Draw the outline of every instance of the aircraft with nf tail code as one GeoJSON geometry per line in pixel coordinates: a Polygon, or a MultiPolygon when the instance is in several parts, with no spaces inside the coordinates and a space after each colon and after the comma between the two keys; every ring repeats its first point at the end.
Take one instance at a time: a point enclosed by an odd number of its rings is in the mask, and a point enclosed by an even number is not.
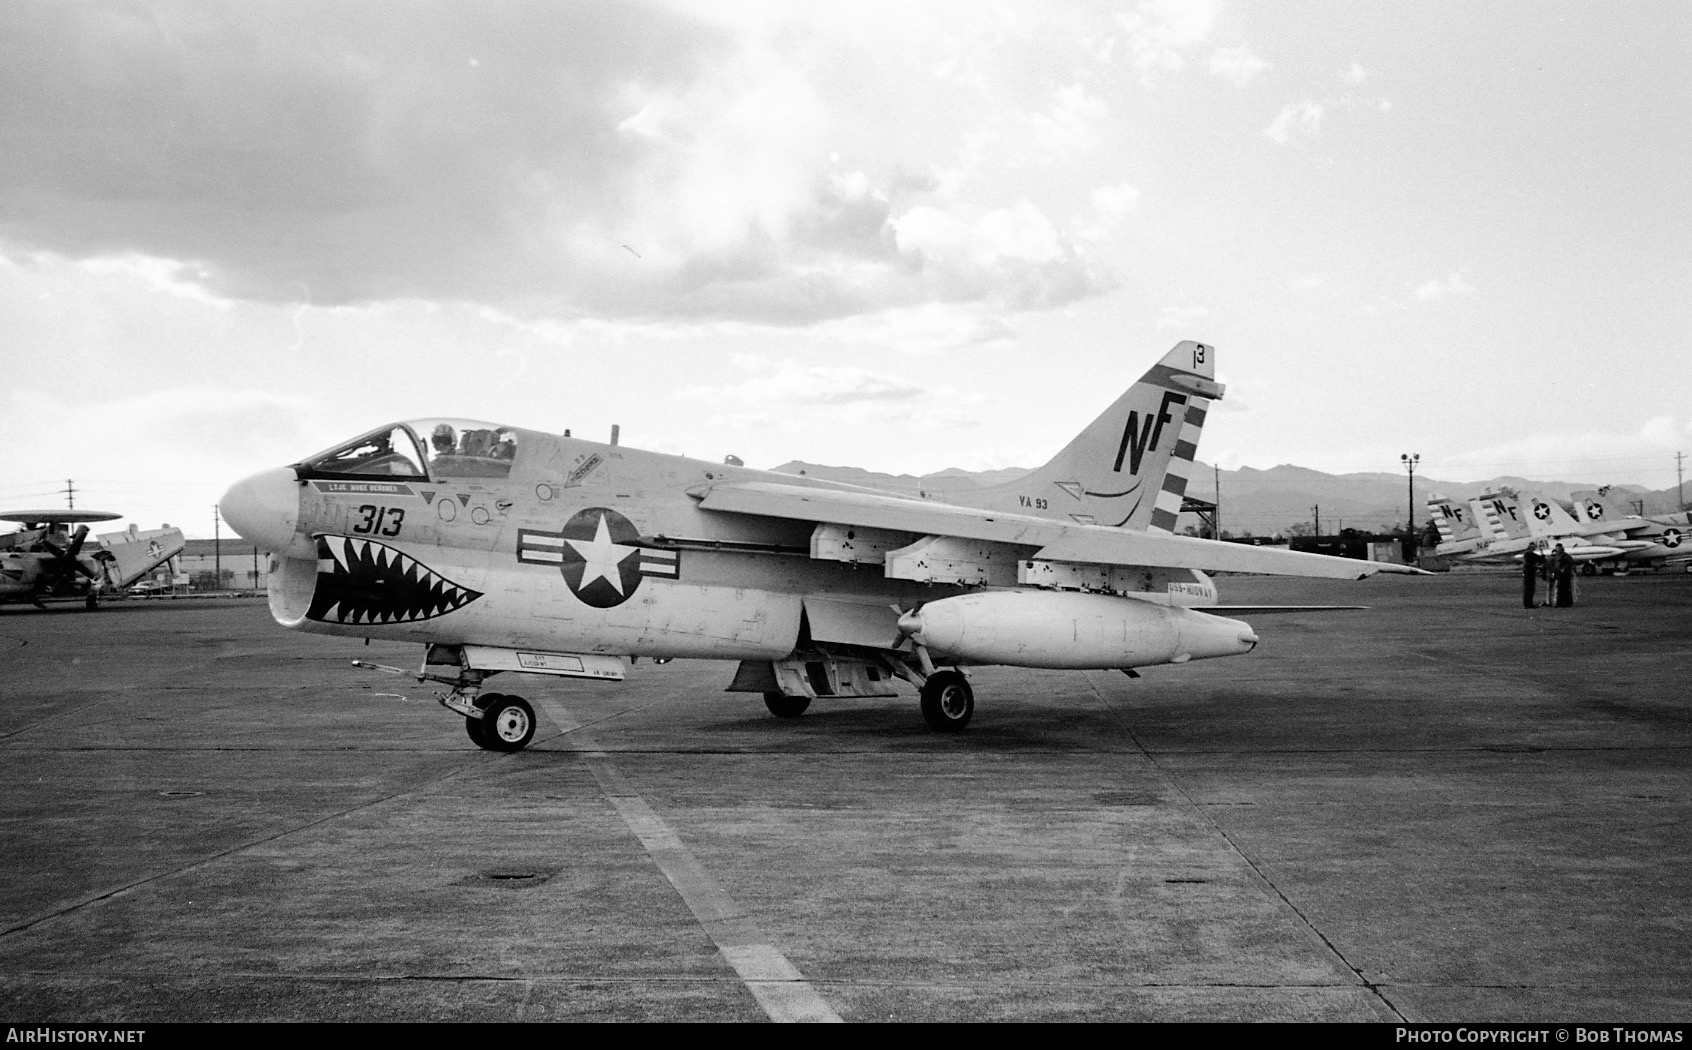
{"type": "Polygon", "coordinates": [[[1215,380],[1215,348],[1184,340],[1043,467],[1012,483],[937,500],[633,449],[531,430],[452,418],[392,423],[293,464],[244,478],[221,501],[223,516],[244,538],[271,552],[270,612],[285,627],[309,632],[418,642],[426,648],[418,678],[451,686],[441,703],[464,719],[469,739],[488,750],[517,751],[533,738],[535,713],[523,698],[482,688],[490,675],[508,672],[621,681],[635,657],[738,660],[729,690],[760,694],[774,716],[797,717],[816,699],[893,696],[899,679],[916,686],[924,719],[937,731],[962,730],[973,718],[974,694],[963,668],[973,665],[1122,670],[1249,653],[1259,641],[1249,624],[1225,615],[1253,608],[1220,606],[1209,571],[1355,579],[1413,568],[1173,535],[1206,412],[1225,391],[1215,380]]]}
{"type": "Polygon", "coordinates": [[[1687,542],[1692,528],[1692,513],[1686,512],[1648,516],[1634,513],[1612,498],[1607,487],[1594,491],[1578,491],[1571,493],[1576,518],[1583,528],[1601,531],[1613,539],[1638,544],[1625,552],[1621,557],[1592,567],[1590,571],[1627,571],[1634,568],[1660,568],[1670,565],[1683,565],[1686,572],[1692,572],[1692,542],[1687,542]]]}
{"type": "Polygon", "coordinates": [[[1608,536],[1602,530],[1577,524],[1556,502],[1537,496],[1526,497],[1529,507],[1524,507],[1519,496],[1508,490],[1489,492],[1469,501],[1466,507],[1440,494],[1430,497],[1427,506],[1441,538],[1434,554],[1459,562],[1492,563],[1519,562],[1529,548],[1545,553],[1560,543],[1573,560],[1585,566],[1611,559],[1623,559],[1634,549],[1646,546],[1608,536]]]}

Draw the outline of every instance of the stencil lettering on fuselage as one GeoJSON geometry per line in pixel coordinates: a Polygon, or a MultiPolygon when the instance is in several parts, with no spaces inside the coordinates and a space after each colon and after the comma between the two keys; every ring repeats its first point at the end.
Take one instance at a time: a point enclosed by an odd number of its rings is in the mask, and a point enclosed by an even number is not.
{"type": "Polygon", "coordinates": [[[519,529],[516,554],[519,563],[557,566],[568,589],[585,604],[599,609],[618,606],[632,597],[645,576],[679,579],[679,552],[644,545],[639,542],[639,531],[630,520],[611,508],[595,507],[575,513],[559,532],[519,529]]]}

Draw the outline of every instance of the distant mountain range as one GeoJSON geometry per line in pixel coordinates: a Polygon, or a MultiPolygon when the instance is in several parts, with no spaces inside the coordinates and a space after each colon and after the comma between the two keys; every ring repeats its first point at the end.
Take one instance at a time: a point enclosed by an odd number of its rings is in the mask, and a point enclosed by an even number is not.
{"type": "MultiPolygon", "coordinates": [[[[1219,472],[1222,527],[1226,533],[1270,535],[1301,523],[1314,524],[1315,508],[1319,508],[1322,532],[1331,533],[1343,528],[1382,532],[1405,521],[1408,477],[1404,474],[1374,473],[1331,474],[1286,464],[1263,470],[1246,467],[1219,472]]],[[[1021,467],[974,473],[954,468],[922,476],[879,473],[856,468],[793,461],[773,468],[777,472],[807,475],[895,492],[944,499],[947,495],[1014,481],[1031,471],[1021,467]]],[[[1505,487],[1520,493],[1537,493],[1568,503],[1572,491],[1598,489],[1602,482],[1545,481],[1505,475],[1480,482],[1450,482],[1417,476],[1415,480],[1415,514],[1418,525],[1427,522],[1426,498],[1435,493],[1463,500],[1505,487]]],[[[1646,515],[1680,510],[1675,488],[1653,491],[1636,486],[1616,485],[1611,490],[1624,503],[1642,502],[1646,515]]],[[[1215,499],[1217,474],[1209,464],[1199,463],[1188,491],[1191,496],[1208,501],[1215,499]]],[[[1196,517],[1184,514],[1178,528],[1197,524],[1196,517]]]]}

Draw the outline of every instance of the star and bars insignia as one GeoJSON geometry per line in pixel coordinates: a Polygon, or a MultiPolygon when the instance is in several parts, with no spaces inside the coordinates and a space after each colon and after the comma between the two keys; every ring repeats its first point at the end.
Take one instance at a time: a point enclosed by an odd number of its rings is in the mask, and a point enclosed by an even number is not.
{"type": "Polygon", "coordinates": [[[628,518],[609,508],[589,508],[574,514],[560,531],[518,529],[517,558],[520,563],[557,566],[567,586],[576,597],[592,607],[607,608],[620,604],[633,595],[644,577],[680,579],[679,552],[645,545],[639,541],[639,532],[628,518]]]}

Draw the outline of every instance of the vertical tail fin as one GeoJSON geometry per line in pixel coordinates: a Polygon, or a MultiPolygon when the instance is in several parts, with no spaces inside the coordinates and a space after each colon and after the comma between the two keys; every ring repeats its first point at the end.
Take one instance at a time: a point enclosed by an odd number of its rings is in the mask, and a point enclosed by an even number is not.
{"type": "Polygon", "coordinates": [[[1632,508],[1624,506],[1601,491],[1578,491],[1571,493],[1577,519],[1584,523],[1602,523],[1606,524],[1619,523],[1628,518],[1638,516],[1632,508]]]}
{"type": "Polygon", "coordinates": [[[1485,493],[1472,502],[1491,537],[1497,539],[1528,539],[1532,534],[1525,520],[1514,494],[1506,492],[1485,493]]]}
{"type": "Polygon", "coordinates": [[[1530,495],[1525,497],[1529,510],[1526,521],[1531,534],[1537,538],[1568,535],[1578,529],[1577,523],[1559,503],[1541,495],[1530,495]]]}
{"type": "Polygon", "coordinates": [[[1475,520],[1469,507],[1459,504],[1445,496],[1435,494],[1426,503],[1439,534],[1441,547],[1481,540],[1482,532],[1475,520]]]}
{"type": "Polygon", "coordinates": [[[1193,465],[1198,441],[1211,401],[1222,398],[1224,388],[1215,381],[1215,348],[1189,340],[1180,342],[1048,463],[1016,482],[953,497],[963,505],[1140,530],[1173,531],[1193,465]]]}

